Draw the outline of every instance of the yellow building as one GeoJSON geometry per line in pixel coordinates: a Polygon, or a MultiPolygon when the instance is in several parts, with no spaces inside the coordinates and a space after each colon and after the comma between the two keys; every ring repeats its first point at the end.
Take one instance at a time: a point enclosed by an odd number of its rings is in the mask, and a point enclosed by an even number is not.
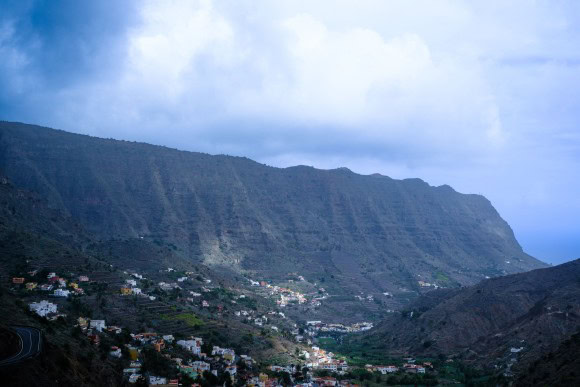
{"type": "Polygon", "coordinates": [[[80,328],[87,328],[88,324],[88,320],[87,318],[79,317],[78,320],[78,324],[80,328]]]}
{"type": "Polygon", "coordinates": [[[137,348],[129,348],[129,352],[130,358],[133,362],[134,361],[138,360],[139,354],[139,352],[137,348]]]}
{"type": "Polygon", "coordinates": [[[133,292],[131,292],[131,288],[126,287],[122,287],[120,290],[122,295],[129,295],[133,292]]]}
{"type": "Polygon", "coordinates": [[[25,283],[27,284],[25,285],[28,290],[32,290],[36,288],[37,287],[37,283],[35,282],[27,282],[29,283],[25,283]]]}

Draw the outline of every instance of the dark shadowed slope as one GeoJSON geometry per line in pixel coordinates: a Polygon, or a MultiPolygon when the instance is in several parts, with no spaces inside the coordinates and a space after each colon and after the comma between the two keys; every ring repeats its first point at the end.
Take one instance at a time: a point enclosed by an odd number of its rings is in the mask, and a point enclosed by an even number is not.
{"type": "Polygon", "coordinates": [[[178,269],[189,270],[194,266],[192,261],[175,254],[173,246],[137,239],[114,239],[100,240],[84,230],[83,226],[62,211],[48,207],[46,202],[39,195],[16,187],[6,178],[0,175],[0,282],[4,283],[15,268],[30,265],[40,268],[50,268],[54,270],[71,270],[87,264],[94,264],[99,260],[101,265],[119,264],[126,268],[156,270],[170,266],[178,269]]]}
{"type": "Polygon", "coordinates": [[[209,264],[227,264],[273,276],[296,272],[315,278],[327,278],[327,287],[355,291],[393,291],[402,287],[418,289],[417,278],[444,286],[474,283],[485,277],[523,271],[546,266],[524,253],[515,239],[511,229],[483,196],[459,194],[448,186],[432,187],[419,179],[395,180],[381,175],[361,176],[345,169],[321,170],[302,166],[283,169],[268,167],[244,158],[186,152],[139,143],[102,139],[24,124],[0,122],[0,168],[16,185],[39,192],[55,207],[65,211],[81,222],[88,230],[105,238],[143,238],[150,241],[159,240],[176,245],[178,253],[189,259],[201,260],[209,264]]]}
{"type": "Polygon", "coordinates": [[[406,312],[386,320],[363,340],[377,350],[401,353],[457,355],[481,365],[492,366],[496,365],[505,366],[507,362],[514,363],[513,369],[520,371],[543,354],[556,350],[559,344],[580,328],[580,259],[559,266],[487,280],[467,288],[429,292],[415,301],[406,312]]]}
{"type": "Polygon", "coordinates": [[[580,384],[580,352],[580,332],[573,335],[562,343],[556,351],[548,353],[532,363],[527,372],[522,372],[521,377],[516,381],[516,386],[576,386],[580,384]]]}
{"type": "Polygon", "coordinates": [[[40,355],[42,348],[42,340],[41,331],[38,329],[30,327],[13,327],[14,332],[17,334],[20,340],[19,350],[14,355],[4,359],[0,360],[0,367],[18,364],[28,359],[40,355]]]}

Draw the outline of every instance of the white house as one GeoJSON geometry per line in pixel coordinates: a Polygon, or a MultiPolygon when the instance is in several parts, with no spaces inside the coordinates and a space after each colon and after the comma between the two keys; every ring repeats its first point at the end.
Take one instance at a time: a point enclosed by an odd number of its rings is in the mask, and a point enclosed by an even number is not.
{"type": "Polygon", "coordinates": [[[191,365],[194,369],[202,371],[210,371],[210,364],[202,361],[195,361],[191,363],[191,365]]]}
{"type": "Polygon", "coordinates": [[[122,356],[121,349],[117,347],[113,347],[110,349],[112,349],[109,354],[110,354],[110,356],[117,358],[122,358],[120,357],[122,356]]]}
{"type": "Polygon", "coordinates": [[[163,385],[167,384],[167,379],[163,377],[151,376],[149,376],[149,385],[163,385]]]}
{"type": "Polygon", "coordinates": [[[380,366],[376,369],[383,374],[394,373],[398,371],[398,368],[394,366],[380,366]]]}
{"type": "Polygon", "coordinates": [[[44,300],[37,303],[32,303],[29,305],[29,309],[39,315],[39,316],[44,317],[52,313],[57,313],[57,305],[49,302],[45,300],[44,300]]]}
{"type": "Polygon", "coordinates": [[[178,340],[176,345],[179,345],[190,351],[194,354],[199,355],[201,352],[201,342],[196,340],[178,340]]]}
{"type": "Polygon", "coordinates": [[[236,375],[237,371],[237,366],[233,365],[228,367],[225,369],[225,372],[229,373],[232,377],[236,375]]]}
{"type": "Polygon", "coordinates": [[[69,290],[60,289],[56,289],[53,293],[52,295],[55,297],[63,297],[67,298],[69,296],[70,292],[69,290]]]}
{"type": "Polygon", "coordinates": [[[127,282],[126,283],[131,286],[136,286],[137,284],[136,280],[129,279],[125,281],[127,282]]]}
{"type": "Polygon", "coordinates": [[[98,332],[102,332],[105,328],[106,330],[105,320],[91,320],[90,323],[90,328],[96,329],[98,332]]]}
{"type": "Polygon", "coordinates": [[[323,364],[319,367],[322,368],[320,369],[327,370],[335,372],[337,371],[337,364],[333,363],[326,363],[328,364],[323,364]]]}
{"type": "Polygon", "coordinates": [[[216,356],[217,355],[221,356],[226,360],[231,361],[229,362],[234,362],[236,357],[235,352],[233,349],[223,348],[217,346],[213,346],[212,352],[212,356],[216,356]]]}

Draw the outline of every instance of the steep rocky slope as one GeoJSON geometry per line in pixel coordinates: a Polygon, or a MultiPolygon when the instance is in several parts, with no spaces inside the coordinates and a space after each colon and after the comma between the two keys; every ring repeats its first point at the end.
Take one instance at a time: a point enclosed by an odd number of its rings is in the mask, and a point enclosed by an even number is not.
{"type": "Polygon", "coordinates": [[[126,269],[144,269],[155,271],[169,266],[177,269],[190,270],[194,267],[194,263],[175,253],[174,246],[137,239],[109,239],[101,240],[85,230],[83,226],[68,215],[57,209],[50,208],[40,195],[15,187],[10,180],[0,174],[0,283],[6,283],[11,272],[23,266],[34,268],[49,268],[53,270],[73,270],[78,267],[93,264],[103,266],[118,265],[126,269]]]}
{"type": "Polygon", "coordinates": [[[465,288],[430,292],[417,299],[405,312],[387,319],[361,341],[378,350],[396,353],[457,355],[461,358],[483,366],[506,368],[510,372],[524,372],[529,364],[548,352],[556,351],[560,343],[580,328],[580,259],[559,266],[482,281],[477,285],[465,288]]]}
{"type": "Polygon", "coordinates": [[[448,186],[432,187],[418,179],[396,180],[380,175],[362,176],[345,169],[321,170],[302,166],[283,169],[269,167],[244,158],[186,152],[139,143],[102,139],[18,123],[0,122],[0,169],[17,185],[37,192],[46,197],[52,206],[69,214],[87,229],[103,238],[142,238],[147,241],[168,243],[176,247],[175,252],[186,259],[211,264],[223,264],[273,277],[298,272],[313,279],[326,279],[326,286],[337,291],[396,291],[402,288],[418,289],[417,278],[444,286],[475,283],[484,277],[518,272],[546,266],[523,252],[508,225],[483,196],[459,194],[448,186]]]}

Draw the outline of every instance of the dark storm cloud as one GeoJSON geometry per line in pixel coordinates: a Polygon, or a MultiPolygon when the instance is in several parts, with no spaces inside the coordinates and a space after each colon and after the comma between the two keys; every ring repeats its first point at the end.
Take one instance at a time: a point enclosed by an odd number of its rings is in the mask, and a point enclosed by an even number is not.
{"type": "Polygon", "coordinates": [[[47,102],[35,99],[39,93],[55,93],[77,83],[113,77],[120,71],[119,66],[126,52],[125,36],[128,28],[138,21],[137,2],[108,0],[98,1],[79,1],[71,0],[53,1],[13,0],[0,3],[0,48],[5,57],[2,62],[1,81],[3,86],[0,91],[0,115],[11,116],[12,111],[35,113],[31,104],[47,102]]]}

